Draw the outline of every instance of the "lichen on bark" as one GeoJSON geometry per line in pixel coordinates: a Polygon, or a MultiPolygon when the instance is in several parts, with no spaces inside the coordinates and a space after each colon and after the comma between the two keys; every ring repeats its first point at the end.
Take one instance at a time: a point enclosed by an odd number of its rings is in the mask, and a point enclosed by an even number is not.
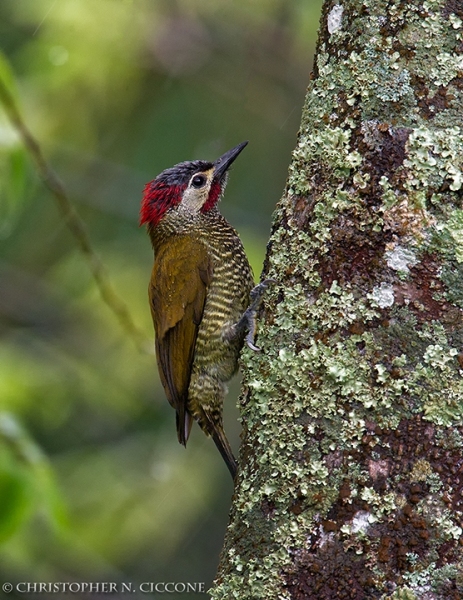
{"type": "Polygon", "coordinates": [[[243,429],[239,476],[218,575],[211,595],[215,599],[404,599],[449,600],[463,597],[463,206],[463,5],[455,1],[348,0],[324,3],[314,74],[303,107],[302,121],[284,194],[276,210],[263,276],[279,281],[268,294],[259,325],[259,354],[244,352],[244,390],[240,401],[243,429]]]}

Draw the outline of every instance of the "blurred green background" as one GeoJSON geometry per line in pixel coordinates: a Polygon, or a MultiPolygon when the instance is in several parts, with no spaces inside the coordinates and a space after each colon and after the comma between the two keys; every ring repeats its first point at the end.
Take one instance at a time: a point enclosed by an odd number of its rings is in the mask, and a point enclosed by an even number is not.
{"type": "MultiPolygon", "coordinates": [[[[86,264],[54,203],[0,108],[0,581],[185,581],[211,583],[215,573],[233,491],[230,476],[211,440],[194,427],[187,451],[176,442],[174,413],[165,399],[157,375],[154,355],[139,352],[100,297],[86,264]]],[[[152,346],[153,332],[146,295],[153,257],[147,233],[137,225],[142,186],[164,169],[180,161],[197,158],[213,159],[243,140],[251,142],[235,165],[221,210],[239,231],[258,279],[263,261],[273,208],[282,192],[311,67],[321,4],[318,0],[0,0],[0,72],[6,79],[11,68],[21,111],[46,156],[64,182],[121,297],[152,346]]],[[[232,383],[225,411],[225,429],[236,452],[240,443],[236,405],[239,379],[232,383]]]]}

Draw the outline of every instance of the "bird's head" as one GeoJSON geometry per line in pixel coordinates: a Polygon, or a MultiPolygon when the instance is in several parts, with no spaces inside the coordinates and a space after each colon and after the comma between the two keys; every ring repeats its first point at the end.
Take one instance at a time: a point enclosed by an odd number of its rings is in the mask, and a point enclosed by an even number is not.
{"type": "Polygon", "coordinates": [[[140,224],[146,224],[150,227],[154,227],[159,224],[167,212],[181,206],[193,213],[201,212],[206,213],[216,206],[225,188],[227,180],[229,167],[244,148],[248,142],[243,142],[227,152],[214,162],[209,162],[200,160],[183,162],[165,170],[145,186],[140,213],[140,224]]]}

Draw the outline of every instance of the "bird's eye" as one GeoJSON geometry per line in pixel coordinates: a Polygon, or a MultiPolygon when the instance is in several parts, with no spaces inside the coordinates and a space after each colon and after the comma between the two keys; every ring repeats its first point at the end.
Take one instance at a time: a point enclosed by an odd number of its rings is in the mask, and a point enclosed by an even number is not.
{"type": "Polygon", "coordinates": [[[200,188],[204,186],[207,180],[205,176],[203,175],[196,175],[192,178],[191,183],[191,185],[195,188],[200,188]]]}

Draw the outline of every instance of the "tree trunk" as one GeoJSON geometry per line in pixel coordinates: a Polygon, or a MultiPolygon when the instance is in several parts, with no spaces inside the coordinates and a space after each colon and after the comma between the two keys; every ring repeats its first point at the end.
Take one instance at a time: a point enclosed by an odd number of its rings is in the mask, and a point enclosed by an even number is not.
{"type": "Polygon", "coordinates": [[[244,390],[241,400],[243,431],[239,474],[229,528],[212,597],[218,599],[453,599],[463,598],[463,319],[463,218],[462,201],[463,3],[458,0],[344,0],[342,4],[324,3],[314,74],[308,91],[285,192],[277,208],[263,276],[279,281],[267,295],[259,326],[260,353],[244,352],[244,390]]]}

